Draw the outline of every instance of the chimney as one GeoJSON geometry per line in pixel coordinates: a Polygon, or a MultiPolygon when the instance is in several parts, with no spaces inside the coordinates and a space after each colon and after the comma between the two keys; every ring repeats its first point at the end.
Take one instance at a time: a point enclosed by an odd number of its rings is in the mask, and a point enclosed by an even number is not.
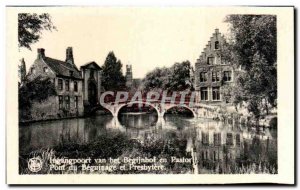
{"type": "Polygon", "coordinates": [[[41,59],[45,58],[45,49],[41,48],[39,48],[37,49],[38,57],[36,58],[41,59]]]}
{"type": "Polygon", "coordinates": [[[66,50],[66,62],[71,63],[69,64],[74,64],[74,60],[73,55],[72,47],[68,47],[66,50]]]}

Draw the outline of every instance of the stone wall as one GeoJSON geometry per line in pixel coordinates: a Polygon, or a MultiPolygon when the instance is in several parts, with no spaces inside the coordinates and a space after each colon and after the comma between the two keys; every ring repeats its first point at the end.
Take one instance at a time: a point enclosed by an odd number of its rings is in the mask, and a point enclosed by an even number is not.
{"type": "Polygon", "coordinates": [[[19,115],[24,115],[24,114],[28,116],[26,120],[22,120],[20,117],[20,122],[32,121],[45,120],[65,118],[83,116],[84,112],[83,99],[83,80],[79,79],[62,77],[57,77],[55,73],[54,73],[41,58],[36,60],[29,70],[27,77],[28,80],[32,80],[36,78],[36,77],[49,78],[52,80],[56,88],[57,96],[50,96],[47,100],[40,102],[37,101],[32,104],[30,111],[30,115],[27,113],[22,113],[19,115]],[[66,107],[66,97],[69,97],[70,101],[70,107],[68,110],[66,107]],[[61,91],[58,87],[58,81],[60,78],[62,81],[63,88],[61,91]],[[63,100],[62,108],[59,108],[59,99],[60,95],[63,100]],[[74,89],[74,84],[76,80],[78,89],[76,93],[74,89]],[[75,108],[75,97],[78,97],[78,104],[77,108],[75,108]],[[66,90],[66,83],[67,79],[69,82],[69,91],[66,90]]]}

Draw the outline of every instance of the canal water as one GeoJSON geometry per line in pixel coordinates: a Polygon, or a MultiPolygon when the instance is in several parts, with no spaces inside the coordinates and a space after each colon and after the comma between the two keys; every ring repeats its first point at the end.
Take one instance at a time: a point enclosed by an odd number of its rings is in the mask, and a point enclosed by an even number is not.
{"type": "MultiPolygon", "coordinates": [[[[55,150],[55,157],[85,157],[106,158],[111,157],[116,158],[133,157],[149,157],[166,158],[165,170],[161,171],[154,171],[151,173],[191,173],[210,174],[243,173],[277,173],[277,130],[265,128],[251,128],[229,120],[225,122],[216,121],[170,114],[161,119],[155,114],[136,114],[122,114],[117,118],[107,115],[102,115],[85,118],[66,119],[53,121],[46,121],[20,125],[19,130],[19,137],[20,161],[21,165],[28,158],[40,151],[44,151],[55,150]],[[172,157],[178,158],[179,162],[171,162],[172,157]],[[180,158],[193,161],[190,162],[180,162],[180,158]]],[[[137,173],[132,171],[128,171],[128,173],[137,173]]],[[[25,169],[20,166],[20,170],[25,169]]]]}

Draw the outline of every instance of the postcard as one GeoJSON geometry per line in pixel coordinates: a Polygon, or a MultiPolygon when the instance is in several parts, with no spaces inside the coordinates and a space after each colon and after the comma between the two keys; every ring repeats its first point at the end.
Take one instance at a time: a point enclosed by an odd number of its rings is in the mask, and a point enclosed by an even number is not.
{"type": "Polygon", "coordinates": [[[291,184],[295,183],[294,136],[294,7],[84,7],[79,6],[27,7],[8,6],[6,10],[7,19],[6,28],[7,51],[6,66],[6,97],[7,184],[236,184],[291,184]]]}

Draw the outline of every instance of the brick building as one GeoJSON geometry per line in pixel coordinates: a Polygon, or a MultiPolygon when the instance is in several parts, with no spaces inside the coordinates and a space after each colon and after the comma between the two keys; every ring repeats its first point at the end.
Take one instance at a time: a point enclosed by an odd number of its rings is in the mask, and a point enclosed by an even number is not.
{"type": "Polygon", "coordinates": [[[57,96],[52,96],[43,102],[34,102],[31,109],[31,116],[32,120],[38,120],[55,119],[71,117],[84,116],[84,103],[88,105],[91,101],[93,104],[97,103],[97,98],[99,95],[101,86],[100,77],[100,72],[101,68],[94,62],[89,63],[81,67],[81,72],[77,67],[74,62],[72,47],[68,47],[66,50],[66,57],[65,61],[51,58],[45,55],[45,49],[38,49],[38,53],[37,57],[26,76],[28,80],[33,80],[38,77],[43,78],[50,78],[53,82],[56,88],[57,96]]]}
{"type": "Polygon", "coordinates": [[[226,42],[224,36],[222,36],[218,29],[216,29],[200,56],[197,60],[195,64],[194,83],[195,90],[197,95],[196,101],[198,102],[212,104],[218,104],[224,102],[225,98],[222,95],[222,89],[226,84],[231,85],[234,77],[234,67],[228,62],[222,59],[222,50],[226,42]]]}

